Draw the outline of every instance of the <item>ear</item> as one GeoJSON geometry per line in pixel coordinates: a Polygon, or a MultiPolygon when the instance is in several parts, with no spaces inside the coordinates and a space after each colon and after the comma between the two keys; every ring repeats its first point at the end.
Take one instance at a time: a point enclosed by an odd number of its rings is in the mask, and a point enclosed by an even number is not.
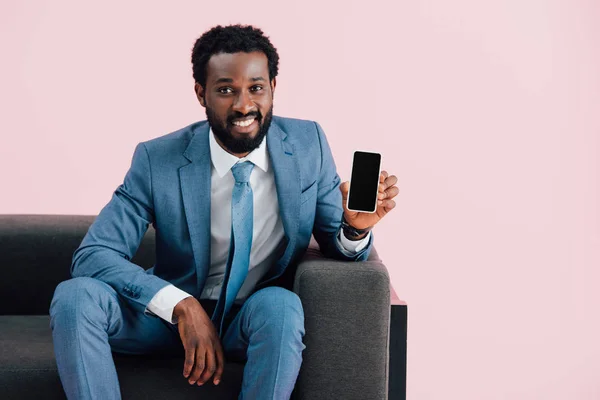
{"type": "Polygon", "coordinates": [[[271,81],[272,96],[274,96],[275,89],[276,85],[276,78],[273,78],[271,81]]]}
{"type": "Polygon", "coordinates": [[[197,98],[200,103],[202,107],[206,107],[205,100],[205,91],[203,87],[198,83],[195,83],[194,90],[196,94],[197,98]]]}

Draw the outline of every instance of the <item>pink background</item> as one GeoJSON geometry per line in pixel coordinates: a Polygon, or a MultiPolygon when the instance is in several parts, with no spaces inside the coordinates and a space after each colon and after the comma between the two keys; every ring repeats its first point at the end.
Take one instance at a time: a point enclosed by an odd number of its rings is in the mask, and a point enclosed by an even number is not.
{"type": "Polygon", "coordinates": [[[179,2],[169,5],[143,1],[96,2],[64,1],[1,2],[0,7],[0,108],[0,213],[97,214],[128,169],[135,144],[177,129],[205,116],[194,95],[189,52],[195,39],[212,25],[242,22],[262,26],[280,52],[281,62],[275,101],[275,114],[319,121],[328,135],[342,180],[348,180],[353,149],[379,150],[383,155],[383,168],[398,176],[400,192],[395,210],[376,227],[377,247],[387,265],[396,291],[409,305],[408,399],[600,399],[600,190],[599,179],[600,125],[600,3],[596,1],[520,0],[501,1],[455,0],[293,2],[263,1],[246,2],[179,2]]]}

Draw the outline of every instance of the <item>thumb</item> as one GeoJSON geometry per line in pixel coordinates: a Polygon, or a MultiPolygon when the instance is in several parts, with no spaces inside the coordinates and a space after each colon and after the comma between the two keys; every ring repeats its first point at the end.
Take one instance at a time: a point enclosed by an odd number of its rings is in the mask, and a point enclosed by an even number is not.
{"type": "Polygon", "coordinates": [[[349,191],[350,184],[349,181],[345,181],[340,185],[340,189],[342,196],[343,209],[348,216],[356,214],[356,212],[350,212],[347,207],[347,203],[349,191]]]}
{"type": "Polygon", "coordinates": [[[343,201],[344,209],[346,209],[347,200],[349,191],[349,183],[347,180],[340,185],[340,189],[342,196],[343,201]]]}

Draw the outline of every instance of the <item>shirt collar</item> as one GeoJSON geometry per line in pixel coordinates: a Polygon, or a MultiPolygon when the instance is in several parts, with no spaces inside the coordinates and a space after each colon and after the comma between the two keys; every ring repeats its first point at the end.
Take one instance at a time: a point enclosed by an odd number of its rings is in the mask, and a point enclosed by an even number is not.
{"type": "Polygon", "coordinates": [[[216,141],[212,128],[210,128],[209,135],[209,144],[212,163],[219,177],[222,177],[229,172],[229,171],[236,162],[250,161],[264,171],[267,172],[268,168],[268,164],[267,141],[265,136],[260,145],[245,157],[239,158],[225,151],[216,141]]]}

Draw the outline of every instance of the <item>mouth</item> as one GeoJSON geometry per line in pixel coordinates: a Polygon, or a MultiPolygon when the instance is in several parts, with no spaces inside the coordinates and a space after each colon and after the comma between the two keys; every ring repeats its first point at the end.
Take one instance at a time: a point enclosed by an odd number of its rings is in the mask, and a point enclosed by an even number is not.
{"type": "Polygon", "coordinates": [[[232,121],[232,130],[238,133],[246,134],[252,132],[257,128],[258,124],[256,117],[252,116],[247,118],[237,119],[232,121]]]}

